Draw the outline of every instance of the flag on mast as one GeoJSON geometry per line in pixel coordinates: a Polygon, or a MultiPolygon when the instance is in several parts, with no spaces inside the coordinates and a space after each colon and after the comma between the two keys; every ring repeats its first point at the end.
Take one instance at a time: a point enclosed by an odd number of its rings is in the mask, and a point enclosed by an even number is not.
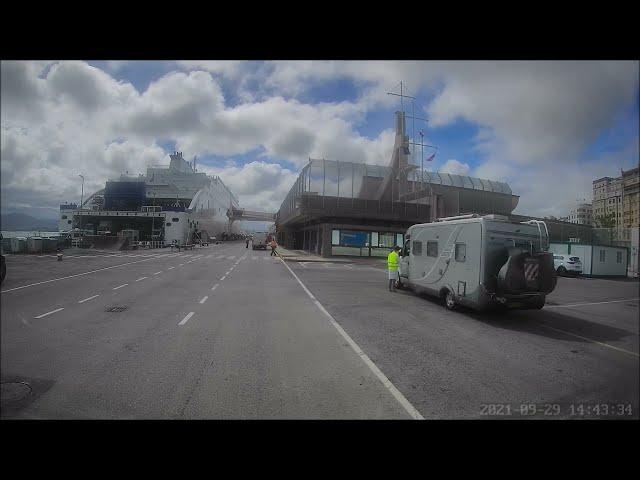
{"type": "Polygon", "coordinates": [[[432,161],[434,158],[436,153],[433,153],[431,156],[426,159],[426,161],[432,161]]]}

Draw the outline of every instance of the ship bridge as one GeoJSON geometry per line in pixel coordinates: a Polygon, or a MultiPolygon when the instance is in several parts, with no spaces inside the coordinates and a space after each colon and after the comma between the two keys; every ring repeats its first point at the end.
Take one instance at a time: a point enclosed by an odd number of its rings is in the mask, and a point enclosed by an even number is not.
{"type": "Polygon", "coordinates": [[[250,221],[255,221],[276,222],[276,213],[262,212],[254,211],[250,211],[245,209],[235,208],[230,208],[227,213],[230,223],[241,220],[250,221]]]}

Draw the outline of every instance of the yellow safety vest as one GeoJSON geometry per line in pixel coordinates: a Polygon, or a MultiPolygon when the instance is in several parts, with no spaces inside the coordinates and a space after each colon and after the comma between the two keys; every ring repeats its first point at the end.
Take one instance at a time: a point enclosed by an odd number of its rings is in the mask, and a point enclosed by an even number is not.
{"type": "Polygon", "coordinates": [[[393,271],[397,271],[398,269],[398,264],[399,254],[394,251],[392,251],[388,256],[387,258],[388,270],[393,271]]]}

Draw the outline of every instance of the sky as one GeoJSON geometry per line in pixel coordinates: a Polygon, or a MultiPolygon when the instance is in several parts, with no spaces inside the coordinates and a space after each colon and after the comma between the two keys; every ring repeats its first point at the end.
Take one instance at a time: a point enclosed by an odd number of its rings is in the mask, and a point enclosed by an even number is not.
{"type": "MultiPolygon", "coordinates": [[[[422,129],[425,142],[437,146],[437,154],[427,169],[468,175],[507,182],[520,200],[515,213],[536,216],[565,216],[578,199],[591,200],[592,181],[639,165],[639,63],[634,61],[1,61],[1,159],[0,206],[1,213],[20,212],[43,218],[56,218],[60,203],[80,201],[82,173],[85,195],[104,187],[105,181],[125,173],[144,173],[147,165],[169,164],[169,154],[178,149],[189,160],[198,156],[198,170],[220,176],[239,199],[242,208],[276,212],[309,157],[388,165],[393,145],[394,112],[400,109],[398,98],[387,93],[398,92],[401,80],[404,92],[416,98],[404,108],[427,121],[415,120],[415,136],[422,129]]],[[[408,134],[413,135],[413,123],[408,121],[408,134]]]]}

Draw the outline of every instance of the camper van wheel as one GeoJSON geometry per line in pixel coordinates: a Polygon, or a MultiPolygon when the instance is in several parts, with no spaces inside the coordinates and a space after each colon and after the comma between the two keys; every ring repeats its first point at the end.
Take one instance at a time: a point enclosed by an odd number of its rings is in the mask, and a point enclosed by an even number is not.
{"type": "Polygon", "coordinates": [[[445,306],[448,310],[453,310],[456,308],[456,304],[454,294],[451,290],[447,290],[444,296],[444,300],[445,306]]]}

